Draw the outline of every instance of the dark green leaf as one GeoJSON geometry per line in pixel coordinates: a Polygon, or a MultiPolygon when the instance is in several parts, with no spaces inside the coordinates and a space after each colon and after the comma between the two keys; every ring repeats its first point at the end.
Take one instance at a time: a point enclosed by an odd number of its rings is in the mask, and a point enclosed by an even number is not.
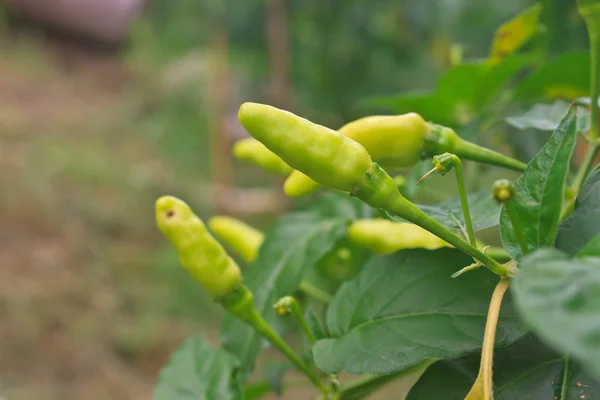
{"type": "MultiPolygon", "coordinates": [[[[515,193],[512,200],[530,250],[541,247],[553,245],[557,234],[567,176],[570,162],[576,141],[576,107],[572,107],[562,121],[547,143],[528,165],[523,175],[516,180],[514,184],[515,193]]],[[[503,207],[500,220],[500,227],[502,242],[506,250],[513,258],[518,259],[523,255],[506,209],[503,207]]]]}
{"type": "MultiPolygon", "coordinates": [[[[500,207],[495,200],[492,199],[489,192],[480,192],[478,193],[472,193],[468,195],[468,202],[474,230],[479,231],[497,225],[499,221],[500,211],[500,207]]],[[[419,208],[431,217],[453,231],[457,232],[461,232],[460,226],[465,227],[465,222],[460,200],[460,198],[456,198],[435,206],[423,205],[418,205],[419,208]]],[[[388,213],[388,216],[393,220],[404,222],[405,220],[392,214],[388,213]]]]}
{"type": "MultiPolygon", "coordinates": [[[[430,251],[418,249],[401,251],[395,254],[373,258],[353,281],[344,284],[337,293],[327,313],[327,326],[333,338],[318,341],[314,349],[315,361],[320,368],[329,374],[343,371],[353,374],[388,374],[405,369],[427,358],[449,358],[458,356],[481,347],[489,300],[498,280],[496,276],[482,269],[465,274],[458,279],[449,278],[451,274],[472,263],[472,259],[455,249],[445,249],[430,251]]],[[[523,334],[522,325],[514,310],[509,296],[503,305],[497,336],[498,343],[505,345],[515,340],[523,334]]]]}
{"type": "MultiPolygon", "coordinates": [[[[280,322],[273,311],[272,306],[277,299],[295,292],[303,277],[319,259],[332,249],[338,240],[345,236],[347,220],[345,217],[323,216],[316,212],[297,212],[285,216],[277,220],[274,225],[267,233],[257,260],[249,269],[244,278],[245,284],[254,292],[254,304],[262,316],[273,325],[278,325],[280,322]]],[[[247,377],[254,367],[254,363],[260,351],[260,338],[255,331],[236,318],[227,316],[224,325],[224,347],[242,361],[242,376],[247,377]]],[[[340,211],[344,216],[347,211],[342,205],[340,211]]]]}
{"type": "Polygon", "coordinates": [[[516,90],[515,97],[522,100],[546,98],[553,99],[559,98],[572,100],[585,95],[589,92],[590,80],[590,64],[589,53],[585,52],[571,52],[562,55],[554,60],[544,64],[541,68],[523,81],[516,90]]]}
{"type": "Polygon", "coordinates": [[[597,235],[590,240],[590,241],[586,243],[584,247],[577,253],[577,257],[600,257],[600,235],[597,235]]]}
{"type": "MultiPolygon", "coordinates": [[[[565,366],[565,358],[557,354],[542,344],[533,335],[528,334],[510,346],[497,349],[494,356],[494,400],[530,399],[535,400],[575,400],[600,398],[600,385],[585,375],[579,367],[570,363],[565,366]],[[566,381],[565,396],[562,396],[563,388],[563,375],[566,370],[566,381]]],[[[406,400],[463,400],[477,377],[481,354],[477,352],[458,359],[439,361],[428,369],[411,390],[406,400]]]]}
{"type": "MultiPolygon", "coordinates": [[[[516,116],[506,118],[507,123],[521,130],[532,128],[545,131],[553,131],[559,126],[560,122],[567,112],[571,104],[563,100],[558,100],[551,104],[538,104],[523,114],[516,116]]],[[[588,130],[590,125],[590,113],[583,108],[580,108],[578,114],[578,131],[584,132],[588,130]]]]}
{"type": "Polygon", "coordinates": [[[574,212],[564,221],[560,225],[556,243],[556,247],[572,255],[576,254],[593,238],[600,233],[600,171],[595,171],[586,182],[577,197],[574,212]]]}
{"type": "Polygon", "coordinates": [[[576,359],[596,378],[600,378],[600,258],[591,257],[571,259],[569,255],[556,249],[541,249],[523,259],[519,271],[514,280],[513,289],[517,306],[524,319],[541,339],[553,347],[571,355],[576,359]]]}
{"type": "Polygon", "coordinates": [[[235,398],[236,394],[232,377],[239,362],[232,356],[222,349],[213,348],[202,336],[196,335],[186,340],[173,354],[167,364],[160,373],[153,397],[154,400],[196,400],[203,399],[207,400],[220,399],[226,400],[235,398]]]}

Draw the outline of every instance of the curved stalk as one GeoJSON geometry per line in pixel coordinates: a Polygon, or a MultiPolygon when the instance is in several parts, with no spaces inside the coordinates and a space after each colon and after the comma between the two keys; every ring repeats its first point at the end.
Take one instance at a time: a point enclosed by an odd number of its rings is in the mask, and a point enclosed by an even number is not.
{"type": "Polygon", "coordinates": [[[218,300],[229,313],[238,317],[251,326],[262,336],[274,345],[278,349],[302,372],[306,375],[315,386],[324,394],[328,394],[328,390],[323,383],[313,372],[294,352],[271,327],[258,312],[254,306],[252,300],[253,295],[251,291],[242,284],[235,291],[225,298],[218,300]]]}
{"type": "Polygon", "coordinates": [[[493,370],[493,358],[497,325],[501,306],[504,295],[510,285],[510,281],[506,279],[501,279],[494,290],[490,304],[486,323],[479,374],[473,386],[464,400],[493,400],[492,392],[493,388],[492,376],[493,370]]]}
{"type": "Polygon", "coordinates": [[[501,276],[510,276],[513,271],[482,252],[477,247],[473,246],[429,216],[412,203],[403,197],[398,190],[393,179],[377,164],[373,163],[371,168],[365,175],[362,182],[351,193],[373,207],[383,209],[418,225],[436,235],[460,250],[480,261],[484,265],[493,272],[501,276]]]}

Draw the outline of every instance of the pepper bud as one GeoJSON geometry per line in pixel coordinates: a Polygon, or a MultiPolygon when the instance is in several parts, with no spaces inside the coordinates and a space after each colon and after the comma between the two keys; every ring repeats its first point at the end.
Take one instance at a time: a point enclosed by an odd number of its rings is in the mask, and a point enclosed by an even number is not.
{"type": "Polygon", "coordinates": [[[208,220],[208,226],[213,233],[232,250],[236,253],[247,263],[253,262],[256,258],[260,247],[264,239],[264,234],[258,230],[234,218],[225,216],[214,216],[208,220]]]}
{"type": "Polygon", "coordinates": [[[495,181],[492,188],[493,194],[493,198],[499,203],[505,203],[511,199],[514,193],[514,188],[513,190],[512,182],[506,179],[502,179],[495,181]]]}
{"type": "Polygon", "coordinates": [[[348,229],[348,236],[351,242],[364,247],[378,254],[387,254],[396,252],[403,249],[422,248],[432,250],[444,247],[451,247],[448,243],[424,229],[415,224],[407,223],[395,222],[383,219],[361,219],[353,222],[348,229]]]}
{"type": "Polygon", "coordinates": [[[250,138],[245,138],[237,141],[233,147],[233,153],[234,157],[240,160],[252,163],[260,167],[269,172],[286,176],[290,174],[293,170],[290,166],[285,163],[281,158],[272,152],[257,140],[250,138]]]}
{"type": "Polygon", "coordinates": [[[164,196],[157,199],[155,207],[156,223],[163,234],[176,249],[181,264],[196,281],[215,299],[223,298],[234,292],[241,285],[241,275],[239,267],[228,255],[220,244],[211,236],[203,222],[196,216],[188,205],[181,200],[171,196],[164,196]]]}
{"type": "Polygon", "coordinates": [[[245,103],[239,108],[238,119],[251,135],[280,157],[290,166],[304,173],[320,184],[343,191],[349,192],[360,183],[365,172],[371,167],[372,161],[367,151],[362,145],[344,136],[338,132],[312,122],[286,111],[267,105],[255,103],[245,103]]]}
{"type": "MultiPolygon", "coordinates": [[[[408,113],[403,115],[387,116],[369,116],[351,122],[340,128],[338,132],[364,146],[373,161],[379,163],[383,168],[394,169],[413,167],[420,159],[426,135],[429,129],[428,125],[418,113],[408,113]]],[[[298,171],[294,171],[285,182],[284,191],[289,197],[300,197],[311,193],[318,189],[319,185],[307,176],[298,171]]]]}
{"type": "Polygon", "coordinates": [[[293,297],[289,296],[285,296],[277,301],[273,306],[277,315],[281,317],[287,316],[288,315],[292,312],[292,308],[294,304],[295,300],[293,297]]]}

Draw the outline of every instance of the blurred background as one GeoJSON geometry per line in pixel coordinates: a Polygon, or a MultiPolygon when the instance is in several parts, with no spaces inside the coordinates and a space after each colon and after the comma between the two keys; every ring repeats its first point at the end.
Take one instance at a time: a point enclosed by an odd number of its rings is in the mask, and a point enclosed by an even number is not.
{"type": "MultiPolygon", "coordinates": [[[[218,212],[235,215],[263,229],[290,204],[282,196],[280,181],[251,166],[239,164],[230,158],[231,143],[246,135],[235,118],[242,101],[268,102],[333,128],[377,110],[368,99],[410,91],[434,89],[440,75],[460,57],[474,59],[487,57],[496,27],[533,3],[525,0],[240,0],[10,0],[0,3],[0,399],[16,399],[149,399],[159,370],[183,338],[201,330],[217,342],[221,313],[178,266],[176,257],[154,227],[153,200],[166,193],[187,199],[203,218],[218,212]]],[[[575,0],[546,0],[542,22],[551,29],[549,47],[551,52],[587,47],[585,28],[576,13],[575,0]]]]}

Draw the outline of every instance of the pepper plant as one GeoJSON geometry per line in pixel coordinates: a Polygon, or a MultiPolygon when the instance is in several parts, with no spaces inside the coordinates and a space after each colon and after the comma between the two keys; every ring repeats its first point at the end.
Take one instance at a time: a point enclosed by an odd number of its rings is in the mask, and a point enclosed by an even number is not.
{"type": "Polygon", "coordinates": [[[301,208],[279,218],[265,234],[233,218],[218,216],[209,221],[210,230],[226,245],[222,246],[184,201],[167,195],[156,201],[157,226],[177,250],[182,265],[227,312],[220,346],[212,346],[199,334],[187,340],[160,373],[154,399],[257,399],[271,391],[280,393],[290,386],[283,374],[290,366],[304,375],[319,399],[365,399],[385,384],[397,379],[411,377],[407,400],[600,399],[600,170],[593,165],[600,146],[598,114],[600,34],[600,1],[580,0],[578,6],[590,34],[589,104],[549,109],[508,117],[509,124],[551,125],[552,131],[544,146],[526,163],[468,140],[470,128],[492,129],[514,103],[529,99],[536,86],[544,95],[554,83],[536,49],[517,53],[518,48],[535,36],[540,7],[534,6],[500,28],[488,60],[457,66],[484,78],[465,84],[443,121],[429,122],[417,111],[390,116],[368,116],[334,130],[275,107],[251,102],[240,105],[238,119],[254,139],[245,139],[234,147],[235,156],[286,176],[285,193],[294,197],[313,195],[301,208]],[[389,173],[416,166],[423,159],[433,160],[429,174],[437,173],[456,183],[459,196],[437,205],[420,205],[412,202],[415,180],[393,178],[389,173]],[[463,165],[490,165],[519,174],[514,180],[502,179],[491,182],[480,192],[468,193],[463,165]],[[267,344],[281,352],[286,359],[272,379],[258,381],[252,377],[258,355],[267,344]],[[489,247],[476,236],[484,229],[497,229],[503,246],[489,247]],[[474,98],[486,100],[470,111],[472,123],[452,124],[474,98]],[[580,166],[571,165],[577,139],[588,145],[580,166]],[[293,344],[283,338],[284,332],[295,331],[305,339],[293,344]],[[227,254],[226,248],[245,264],[243,269],[227,254]],[[493,91],[481,91],[484,84],[495,86],[493,91]],[[518,74],[529,66],[529,75],[518,74]]]}

